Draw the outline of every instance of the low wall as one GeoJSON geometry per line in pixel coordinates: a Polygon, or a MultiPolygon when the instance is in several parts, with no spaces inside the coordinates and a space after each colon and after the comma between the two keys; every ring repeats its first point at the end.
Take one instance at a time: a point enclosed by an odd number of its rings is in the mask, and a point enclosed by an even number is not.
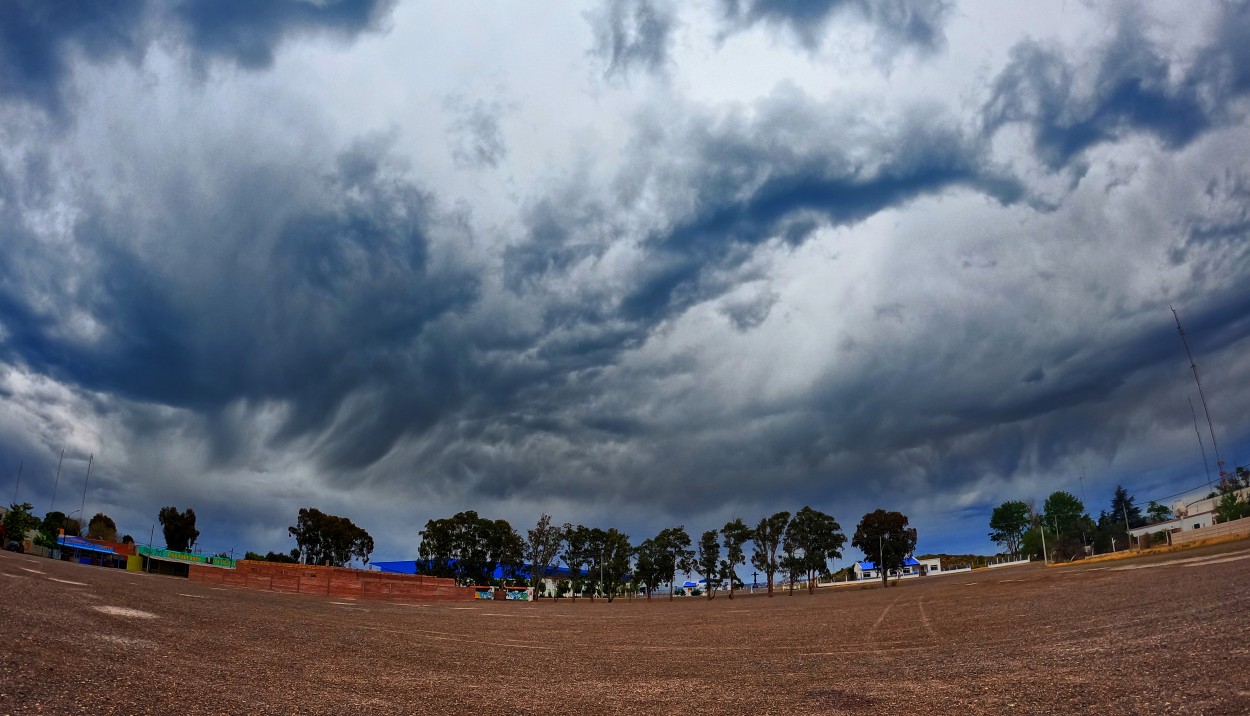
{"type": "Polygon", "coordinates": [[[454,580],[427,576],[386,573],[335,567],[273,563],[260,561],[239,560],[234,570],[193,564],[189,565],[189,576],[192,581],[286,593],[308,594],[327,597],[412,602],[451,601],[471,601],[475,596],[472,588],[455,586],[454,580]]]}
{"type": "Polygon", "coordinates": [[[1172,535],[1172,545],[1179,545],[1202,540],[1243,535],[1250,535],[1250,517],[1213,525],[1195,530],[1190,530],[1172,535]]]}

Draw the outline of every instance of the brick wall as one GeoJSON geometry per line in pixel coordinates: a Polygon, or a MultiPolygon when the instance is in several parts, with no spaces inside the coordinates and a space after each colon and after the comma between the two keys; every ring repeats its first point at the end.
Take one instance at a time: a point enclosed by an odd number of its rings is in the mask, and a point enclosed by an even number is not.
{"type": "Polygon", "coordinates": [[[473,589],[455,586],[454,580],[420,575],[406,575],[342,568],[239,560],[234,570],[193,564],[189,566],[189,578],[194,581],[287,593],[294,593],[343,598],[414,602],[445,601],[464,601],[473,599],[473,589]]]}
{"type": "Polygon", "coordinates": [[[1240,535],[1250,535],[1250,518],[1243,518],[1238,520],[1213,525],[1195,530],[1191,530],[1172,535],[1172,543],[1176,545],[1202,540],[1240,535]]]}

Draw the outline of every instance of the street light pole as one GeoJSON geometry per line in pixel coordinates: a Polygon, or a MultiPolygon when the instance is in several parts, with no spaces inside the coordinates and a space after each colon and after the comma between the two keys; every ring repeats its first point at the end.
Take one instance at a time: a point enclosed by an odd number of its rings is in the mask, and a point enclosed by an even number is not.
{"type": "Polygon", "coordinates": [[[881,572],[884,586],[888,588],[888,576],[885,571],[884,563],[883,534],[879,534],[879,562],[878,567],[881,572]]]}
{"type": "Polygon", "coordinates": [[[20,486],[20,480],[22,473],[24,465],[24,461],[20,461],[16,479],[13,502],[15,505],[17,502],[18,490],[20,486]]]}
{"type": "Polygon", "coordinates": [[[58,462],[58,467],[54,484],[54,490],[52,496],[51,504],[49,508],[49,512],[54,510],[56,495],[59,484],[59,478],[61,471],[65,451],[63,447],[58,462]]]}
{"type": "Polygon", "coordinates": [[[80,507],[80,518],[85,518],[85,498],[91,470],[93,463],[93,452],[89,457],[89,462],[84,481],[82,500],[80,507]]]}
{"type": "Polygon", "coordinates": [[[1043,546],[1044,560],[1044,564],[1048,566],[1049,564],[1049,556],[1045,540],[1045,519],[1043,518],[1040,523],[1039,529],[1040,529],[1043,546]]]}

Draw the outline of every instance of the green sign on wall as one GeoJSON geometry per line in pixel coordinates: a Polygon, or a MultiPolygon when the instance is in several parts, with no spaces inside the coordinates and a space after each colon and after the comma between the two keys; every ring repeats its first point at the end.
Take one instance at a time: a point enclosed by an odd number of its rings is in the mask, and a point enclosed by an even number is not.
{"type": "Polygon", "coordinates": [[[230,568],[235,568],[236,560],[223,557],[213,557],[144,546],[138,546],[138,553],[143,556],[172,561],[176,561],[194,564],[202,564],[230,568]]]}

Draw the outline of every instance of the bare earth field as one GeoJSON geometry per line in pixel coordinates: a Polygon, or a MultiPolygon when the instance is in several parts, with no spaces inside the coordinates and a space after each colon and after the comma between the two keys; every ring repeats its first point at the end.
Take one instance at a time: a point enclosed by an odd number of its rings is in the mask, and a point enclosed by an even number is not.
{"type": "Polygon", "coordinates": [[[819,590],[816,595],[642,601],[436,604],[339,603],[323,598],[211,587],[170,577],[146,576],[0,552],[0,714],[131,714],[592,713],[951,713],[1250,714],[1250,542],[1243,541],[1177,553],[1080,567],[1016,567],[913,580],[891,589],[852,587],[819,590]]]}

